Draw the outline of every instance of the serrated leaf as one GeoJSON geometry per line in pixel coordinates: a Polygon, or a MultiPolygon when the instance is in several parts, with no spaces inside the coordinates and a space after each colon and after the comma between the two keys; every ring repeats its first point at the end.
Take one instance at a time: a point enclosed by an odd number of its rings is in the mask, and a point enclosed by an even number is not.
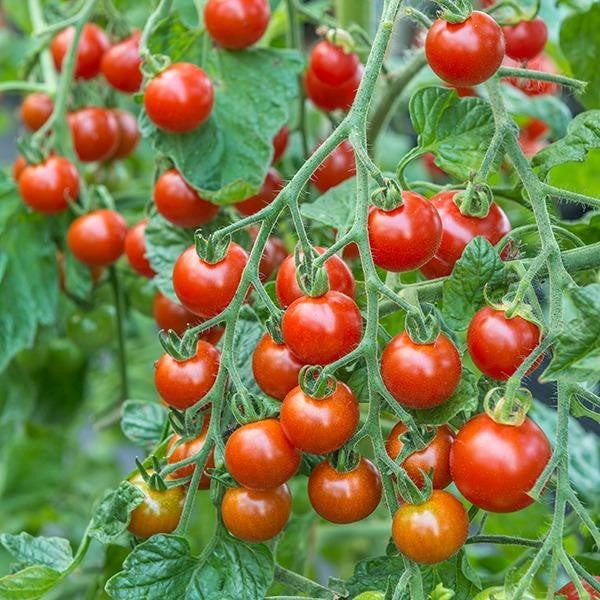
{"type": "Polygon", "coordinates": [[[160,54],[169,56],[171,63],[186,62],[199,63],[202,53],[202,40],[203,34],[202,30],[195,30],[190,28],[182,21],[180,16],[177,12],[173,12],[170,16],[160,22],[150,37],[148,43],[149,49],[152,54],[160,54]]]}
{"type": "Polygon", "coordinates": [[[53,537],[35,537],[25,532],[18,535],[0,534],[0,544],[22,565],[27,567],[37,565],[48,567],[59,572],[63,571],[69,566],[72,561],[72,550],[69,541],[63,538],[53,537]]]}
{"type": "Polygon", "coordinates": [[[301,205],[301,213],[305,218],[314,220],[339,230],[344,230],[351,224],[355,213],[356,205],[356,178],[351,178],[332,188],[311,203],[305,203],[301,205]]]}
{"type": "Polygon", "coordinates": [[[242,381],[250,391],[259,394],[263,394],[255,381],[252,369],[252,355],[265,330],[254,311],[248,306],[243,306],[240,312],[236,325],[233,346],[235,350],[235,362],[237,369],[242,381]]]}
{"type": "Polygon", "coordinates": [[[36,565],[28,567],[13,574],[0,578],[0,597],[3,600],[36,600],[43,597],[46,593],[52,589],[61,578],[61,574],[57,571],[45,566],[36,565]]]}
{"type": "Polygon", "coordinates": [[[127,400],[123,407],[123,414],[121,420],[121,429],[126,437],[135,443],[141,446],[152,446],[158,443],[161,439],[165,424],[168,417],[168,412],[165,407],[156,402],[151,402],[135,400],[127,400]]]}
{"type": "Polygon", "coordinates": [[[345,581],[345,587],[352,598],[359,593],[371,590],[385,590],[390,586],[393,590],[404,570],[404,563],[401,557],[397,556],[393,557],[381,556],[360,561],[356,564],[353,575],[345,581]]]}

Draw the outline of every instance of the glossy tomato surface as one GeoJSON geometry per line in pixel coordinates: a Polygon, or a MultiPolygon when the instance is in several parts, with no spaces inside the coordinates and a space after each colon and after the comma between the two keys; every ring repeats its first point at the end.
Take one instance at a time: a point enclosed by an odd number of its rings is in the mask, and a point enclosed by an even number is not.
{"type": "Polygon", "coordinates": [[[356,166],[354,152],[349,142],[345,139],[339,146],[330,153],[316,170],[313,175],[311,180],[313,184],[319,192],[324,193],[331,188],[356,175],[356,166]]]}
{"type": "MultiPolygon", "coordinates": [[[[174,464],[182,460],[192,457],[201,451],[206,442],[206,437],[207,431],[205,426],[201,432],[195,439],[183,441],[180,435],[174,433],[169,440],[166,451],[168,464],[174,464]]],[[[211,450],[206,461],[205,469],[200,478],[198,488],[202,490],[207,490],[210,486],[210,479],[205,470],[215,468],[214,457],[214,450],[211,450]]],[[[191,477],[195,471],[196,465],[191,463],[190,465],[183,466],[171,473],[171,477],[175,479],[187,477],[191,477]]]]}
{"type": "Polygon", "coordinates": [[[120,159],[125,158],[134,152],[140,138],[140,134],[137,123],[137,118],[130,112],[118,109],[112,109],[112,113],[117,121],[119,137],[118,145],[111,157],[113,159],[120,159]]]}
{"type": "Polygon", "coordinates": [[[14,181],[18,183],[22,174],[27,164],[25,159],[22,154],[18,154],[12,166],[11,173],[14,181]]]}
{"type": "Polygon", "coordinates": [[[146,218],[133,226],[129,229],[125,238],[125,253],[129,263],[134,270],[139,274],[145,277],[150,278],[154,277],[155,273],[150,264],[146,256],[146,246],[144,234],[148,221],[146,218]]]}
{"type": "Polygon", "coordinates": [[[204,20],[207,31],[218,44],[227,49],[238,50],[246,48],[258,41],[263,35],[268,25],[270,17],[270,5],[268,0],[207,0],[204,11],[204,20]]]}
{"type": "MultiPolygon", "coordinates": [[[[110,47],[110,43],[103,30],[94,24],[86,23],[77,46],[74,74],[75,79],[90,79],[96,76],[100,71],[101,61],[104,54],[110,47]]],[[[61,71],[63,63],[74,38],[75,28],[71,25],[55,36],[51,43],[50,48],[56,69],[61,71]]]]}
{"type": "Polygon", "coordinates": [[[154,298],[153,307],[153,314],[156,322],[159,328],[166,331],[171,330],[181,336],[189,328],[202,323],[202,318],[192,313],[180,304],[163,295],[159,291],[154,298]]]}
{"type": "Polygon", "coordinates": [[[277,271],[287,255],[287,250],[281,239],[275,236],[270,236],[267,240],[259,264],[259,276],[261,281],[266,281],[277,271]]]}
{"type": "Polygon", "coordinates": [[[324,83],[331,86],[339,86],[343,84],[353,77],[359,68],[360,64],[358,57],[355,53],[348,52],[341,47],[333,44],[326,40],[322,40],[315,45],[310,53],[309,62],[309,67],[313,72],[316,77],[324,83]]]}
{"type": "Polygon", "coordinates": [[[285,124],[278,132],[273,140],[273,152],[274,152],[272,160],[273,164],[277,163],[283,156],[288,146],[290,133],[289,127],[285,124]]]}
{"type": "Polygon", "coordinates": [[[103,55],[101,63],[101,71],[105,78],[112,87],[121,92],[126,93],[136,93],[140,88],[142,83],[143,77],[140,67],[142,62],[139,52],[140,31],[136,31],[128,38],[114,45],[103,55]]]}
{"type": "Polygon", "coordinates": [[[534,58],[542,52],[548,39],[548,33],[547,26],[541,18],[537,17],[532,20],[524,20],[514,25],[503,27],[506,50],[506,55],[515,60],[520,61],[526,61],[534,58]]]}
{"type": "Polygon", "coordinates": [[[53,112],[54,104],[52,100],[47,94],[41,93],[31,93],[24,98],[20,111],[23,123],[30,131],[34,132],[40,129],[45,123],[53,112]]]}
{"type": "Polygon", "coordinates": [[[235,204],[236,209],[243,215],[248,216],[258,212],[273,201],[282,189],[284,184],[278,172],[273,167],[268,172],[266,178],[257,194],[241,202],[235,204]]]}
{"type": "Polygon", "coordinates": [[[307,97],[320,109],[327,112],[338,110],[348,111],[352,105],[356,96],[357,91],[361,82],[364,69],[360,64],[353,76],[339,86],[335,86],[329,85],[319,79],[311,68],[307,69],[304,78],[304,86],[307,97]]]}
{"type": "Polygon", "coordinates": [[[118,149],[120,136],[119,124],[113,112],[99,107],[91,107],[79,110],[69,115],[68,120],[76,153],[79,159],[84,162],[90,162],[110,159],[118,149]]]}

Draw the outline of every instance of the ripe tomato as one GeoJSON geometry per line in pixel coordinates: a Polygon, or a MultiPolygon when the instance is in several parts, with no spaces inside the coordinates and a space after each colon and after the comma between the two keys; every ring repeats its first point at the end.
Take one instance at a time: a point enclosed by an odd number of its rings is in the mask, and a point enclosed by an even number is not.
{"type": "Polygon", "coordinates": [[[549,145],[549,141],[538,138],[533,138],[528,134],[526,130],[520,130],[518,139],[519,145],[524,155],[528,158],[530,158],[534,156],[543,149],[549,145]]]}
{"type": "Polygon", "coordinates": [[[381,375],[386,386],[394,398],[402,405],[409,408],[423,409],[435,407],[443,403],[451,397],[459,383],[462,369],[460,355],[451,340],[442,332],[432,344],[418,344],[412,341],[406,332],[402,332],[391,341],[382,353],[381,362],[381,375]]]}
{"type": "Polygon", "coordinates": [[[118,212],[106,209],[99,209],[79,217],[72,222],[67,233],[67,243],[74,256],[81,262],[89,266],[106,266],[115,262],[123,254],[127,229],[126,222],[118,212]]]}
{"type": "MultiPolygon", "coordinates": [[[[573,582],[570,582],[564,586],[556,592],[556,596],[563,596],[565,600],[580,600],[581,597],[578,592],[573,582]]],[[[590,584],[585,581],[582,581],[582,584],[585,590],[588,592],[590,600],[595,600],[600,599],[600,593],[592,588],[590,584]]],[[[600,583],[600,576],[595,576],[595,579],[600,583]]]]}
{"type": "Polygon", "coordinates": [[[462,503],[451,494],[442,490],[433,490],[431,497],[422,504],[402,504],[394,516],[392,526],[392,537],[399,551],[410,559],[421,564],[435,564],[446,560],[455,554],[464,544],[468,535],[469,521],[467,513],[462,503]]]}
{"type": "Polygon", "coordinates": [[[19,177],[19,191],[24,202],[35,210],[47,214],[54,214],[64,210],[68,207],[68,203],[76,199],[79,192],[79,175],[75,166],[65,158],[58,156],[51,156],[41,163],[33,165],[25,165],[19,177]]]}
{"type": "Polygon", "coordinates": [[[214,102],[214,93],[212,83],[204,71],[199,67],[190,63],[174,63],[151,80],[144,92],[144,106],[149,119],[159,128],[171,133],[183,133],[191,131],[206,121],[210,115],[214,102]]]}
{"type": "Polygon", "coordinates": [[[454,86],[471,86],[479,84],[487,80],[496,72],[503,60],[505,51],[504,37],[500,26],[488,15],[479,11],[474,11],[463,23],[450,23],[442,19],[437,19],[427,33],[425,44],[425,50],[428,62],[433,71],[443,80],[454,86]]]}
{"type": "Polygon", "coordinates": [[[129,229],[126,236],[124,250],[130,265],[136,272],[145,277],[152,278],[156,274],[152,268],[146,256],[146,251],[144,233],[149,219],[144,219],[129,229]]]}
{"type": "Polygon", "coordinates": [[[244,270],[248,260],[248,256],[245,250],[235,242],[231,242],[224,258],[216,264],[209,264],[198,257],[195,246],[191,246],[178,258],[173,271],[173,284],[175,292],[183,306],[201,317],[208,318],[215,316],[224,310],[231,302],[237,290],[244,270]]]}
{"type": "Polygon", "coordinates": [[[261,281],[267,281],[271,276],[280,266],[287,254],[286,248],[283,242],[278,237],[270,236],[267,240],[259,264],[259,276],[261,281]]]}
{"type": "Polygon", "coordinates": [[[116,149],[111,157],[113,159],[119,159],[128,157],[135,149],[140,139],[140,135],[136,117],[130,112],[118,109],[112,109],[112,112],[117,122],[119,134],[119,141],[116,149]]]}
{"type": "Polygon", "coordinates": [[[76,153],[80,160],[86,162],[105,160],[111,158],[118,148],[120,135],[119,124],[113,112],[99,107],[92,107],[79,110],[68,115],[68,121],[71,132],[76,153]]]}
{"type": "MultiPolygon", "coordinates": [[[[508,379],[518,368],[523,361],[539,343],[541,334],[538,325],[519,316],[508,319],[504,312],[487,306],[478,311],[471,320],[467,334],[467,344],[469,352],[475,364],[486,376],[503,381],[508,379]]],[[[530,371],[535,370],[537,363],[530,371]]]]}
{"type": "Polygon", "coordinates": [[[349,353],[359,345],[362,335],[362,318],[357,305],[352,299],[336,291],[330,291],[318,298],[302,297],[295,301],[287,308],[282,321],[283,338],[290,351],[300,360],[307,364],[318,365],[325,365],[333,362],[349,353]]]}
{"type": "Polygon", "coordinates": [[[30,131],[34,132],[40,129],[45,123],[53,112],[54,104],[51,98],[47,95],[43,93],[31,93],[24,98],[20,111],[23,123],[30,131]]]}
{"type": "Polygon", "coordinates": [[[180,304],[172,300],[158,292],[154,298],[153,311],[155,320],[159,328],[166,331],[172,330],[180,336],[190,327],[194,327],[202,322],[201,318],[193,314],[180,304]]]}
{"type": "Polygon", "coordinates": [[[20,154],[18,154],[12,166],[11,174],[15,182],[19,182],[22,173],[27,165],[25,158],[20,154]]]}
{"type": "MultiPolygon", "coordinates": [[[[519,89],[527,95],[534,96],[552,94],[556,93],[559,89],[559,85],[553,82],[512,77],[506,78],[510,84],[519,89]]],[[[551,58],[544,54],[541,54],[528,61],[525,67],[531,70],[557,74],[559,69],[551,58]]],[[[505,64],[510,67],[523,67],[521,63],[506,59],[505,64]]]]}
{"type": "Polygon", "coordinates": [[[233,432],[227,441],[225,447],[225,464],[228,471],[237,482],[247,488],[264,490],[276,488],[289,480],[296,472],[300,464],[301,454],[289,441],[284,433],[279,421],[275,419],[266,419],[244,425],[233,432]]]}
{"type": "Polygon", "coordinates": [[[232,535],[244,541],[253,543],[264,542],[273,538],[283,530],[291,514],[292,500],[288,486],[285,483],[273,489],[261,490],[254,490],[242,487],[227,489],[223,497],[221,507],[221,515],[225,526],[232,535]]]}
{"type": "MultiPolygon", "coordinates": [[[[206,441],[207,428],[204,426],[202,432],[194,439],[181,442],[182,437],[175,432],[171,437],[167,446],[167,464],[173,464],[191,457],[201,451],[206,441]]],[[[214,456],[214,450],[211,450],[206,461],[205,469],[199,481],[198,489],[205,490],[210,489],[210,479],[206,472],[206,469],[212,469],[215,467],[214,456]]],[[[171,474],[172,479],[177,479],[192,476],[196,468],[196,464],[190,464],[179,468],[171,474]]]]}
{"type": "Polygon", "coordinates": [[[429,278],[434,278],[450,275],[455,263],[461,256],[467,244],[474,238],[478,236],[485,237],[491,244],[495,244],[511,230],[510,222],[501,208],[494,201],[491,205],[487,216],[483,218],[462,215],[453,199],[458,191],[447,191],[438,194],[432,198],[431,202],[437,210],[442,222],[442,234],[440,246],[432,259],[421,267],[421,271],[429,278]]]}
{"type": "Polygon", "coordinates": [[[333,523],[344,524],[355,522],[363,519],[370,515],[377,507],[381,499],[382,487],[380,475],[373,463],[362,457],[354,468],[345,472],[337,471],[326,459],[318,464],[310,474],[308,482],[308,493],[311,504],[317,513],[325,519],[333,523]]]}
{"type": "Polygon", "coordinates": [[[534,58],[543,51],[548,38],[548,33],[547,26],[541,18],[537,17],[532,20],[524,20],[512,26],[506,26],[502,28],[504,33],[506,50],[506,55],[515,60],[520,61],[526,61],[534,58]]]}
{"type": "Polygon", "coordinates": [[[552,452],[550,444],[544,432],[528,417],[522,425],[517,426],[496,423],[486,414],[480,414],[468,421],[458,432],[451,450],[450,461],[452,477],[461,494],[471,503],[485,510],[493,512],[511,512],[519,510],[533,503],[533,499],[528,494],[548,462],[552,452]]]}
{"type": "Polygon", "coordinates": [[[270,17],[270,6],[268,0],[207,0],[204,11],[204,20],[207,31],[214,40],[224,48],[235,50],[247,48],[259,40],[267,29],[270,17]]]}
{"type": "Polygon", "coordinates": [[[142,61],[139,52],[139,45],[141,34],[139,31],[135,31],[131,36],[116,44],[107,51],[102,58],[101,65],[101,69],[102,73],[110,85],[117,90],[126,93],[136,93],[140,88],[142,83],[143,77],[140,67],[142,61]]]}
{"type": "Polygon", "coordinates": [[[334,86],[339,86],[353,77],[360,66],[360,63],[357,55],[342,48],[326,40],[322,40],[315,45],[310,53],[309,62],[309,67],[317,78],[327,85],[334,86]]]}
{"type": "Polygon", "coordinates": [[[442,234],[442,222],[434,205],[420,195],[412,192],[402,191],[403,204],[390,212],[372,206],[369,213],[368,224],[369,241],[374,263],[378,266],[392,272],[410,271],[418,268],[428,262],[439,248],[442,234]]]}
{"type": "MultiPolygon", "coordinates": [[[[278,300],[282,307],[286,308],[296,300],[302,297],[303,294],[297,282],[295,256],[291,252],[282,263],[278,272],[276,280],[276,293],[278,300]]],[[[351,298],[355,298],[356,287],[354,277],[351,271],[344,261],[335,254],[326,261],[324,266],[327,272],[330,289],[341,293],[351,298]]],[[[322,255],[325,251],[324,247],[316,247],[317,252],[322,255]]]]}
{"type": "Polygon", "coordinates": [[[284,183],[279,174],[275,169],[271,168],[268,172],[266,177],[258,193],[242,201],[235,204],[236,209],[243,215],[248,216],[256,213],[269,204],[275,199],[283,187],[284,183]]]}
{"type": "Polygon", "coordinates": [[[278,162],[286,151],[289,141],[290,130],[288,126],[284,125],[278,132],[273,140],[273,150],[274,152],[272,160],[272,165],[278,162]]]}
{"type": "Polygon", "coordinates": [[[544,120],[537,118],[530,118],[521,128],[521,132],[525,133],[529,137],[532,139],[537,139],[545,137],[550,131],[550,127],[544,120]]]}
{"type": "Polygon", "coordinates": [[[67,336],[81,349],[85,352],[91,353],[106,347],[114,340],[117,330],[116,311],[113,305],[104,304],[89,310],[76,309],[68,318],[66,324],[66,328],[67,336]]]}
{"type": "Polygon", "coordinates": [[[266,394],[281,401],[286,397],[287,393],[298,385],[298,376],[303,365],[289,350],[285,345],[276,343],[267,332],[260,340],[254,351],[252,359],[252,365],[254,376],[259,387],[266,394]]]}
{"type": "MultiPolygon", "coordinates": [[[[74,74],[75,79],[90,79],[98,75],[103,55],[110,48],[110,43],[103,30],[94,24],[88,22],[84,27],[77,47],[74,74]]],[[[55,36],[52,41],[50,47],[56,69],[60,72],[64,60],[72,43],[75,31],[71,25],[55,36]]]]}
{"type": "Polygon", "coordinates": [[[176,225],[181,227],[196,228],[210,221],[219,212],[219,207],[201,198],[198,194],[183,178],[176,169],[170,169],[161,175],[156,182],[154,189],[154,202],[159,213],[166,219],[176,225]]]}
{"type": "Polygon", "coordinates": [[[324,193],[328,190],[338,185],[356,174],[356,166],[353,148],[348,140],[344,140],[337,148],[333,150],[330,154],[315,171],[311,179],[312,183],[320,193],[324,193]]]}
{"type": "MultiPolygon", "coordinates": [[[[424,484],[424,474],[433,470],[432,483],[434,489],[442,489],[448,486],[452,480],[450,471],[449,458],[454,436],[448,426],[444,425],[437,429],[435,436],[431,442],[423,449],[409,455],[401,464],[409,476],[418,487],[422,488],[424,484]]],[[[395,425],[388,437],[385,444],[387,453],[393,460],[401,453],[404,445],[399,436],[407,431],[406,426],[400,422],[395,425]]]]}
{"type": "Polygon", "coordinates": [[[312,69],[308,68],[304,77],[304,86],[307,97],[319,108],[327,112],[339,109],[347,112],[351,107],[362,79],[364,68],[360,64],[352,77],[339,86],[328,85],[318,78],[312,69]]]}
{"type": "Polygon", "coordinates": [[[185,489],[182,485],[162,491],[151,489],[138,472],[129,482],[143,492],[145,499],[130,513],[129,531],[137,537],[145,539],[160,533],[170,533],[176,529],[180,519],[185,498],[185,489]]]}
{"type": "Polygon", "coordinates": [[[353,435],[359,422],[360,414],[358,402],[351,389],[342,382],[337,382],[336,388],[332,394],[321,399],[317,399],[305,394],[299,386],[294,387],[285,397],[281,407],[280,422],[285,434],[295,447],[305,452],[313,454],[327,454],[341,448],[353,435]]]}

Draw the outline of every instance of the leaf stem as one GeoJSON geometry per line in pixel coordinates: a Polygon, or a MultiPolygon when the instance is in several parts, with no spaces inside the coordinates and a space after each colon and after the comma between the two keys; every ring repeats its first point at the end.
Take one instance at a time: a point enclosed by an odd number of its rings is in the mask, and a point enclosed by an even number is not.
{"type": "Polygon", "coordinates": [[[125,402],[129,397],[129,387],[124,326],[124,308],[123,293],[116,268],[113,264],[109,268],[109,275],[114,297],[114,301],[116,312],[118,349],[118,361],[121,387],[120,400],[125,402]]]}

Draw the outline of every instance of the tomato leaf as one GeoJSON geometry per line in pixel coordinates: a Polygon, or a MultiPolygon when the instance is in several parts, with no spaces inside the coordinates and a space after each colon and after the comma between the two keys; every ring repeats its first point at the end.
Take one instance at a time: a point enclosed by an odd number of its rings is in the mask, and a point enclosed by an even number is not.
{"type": "Polygon", "coordinates": [[[53,537],[36,537],[24,532],[18,535],[0,534],[0,543],[17,561],[20,567],[24,568],[37,565],[47,567],[60,572],[65,570],[70,564],[73,558],[72,551],[69,541],[63,538],[53,537]]]}
{"type": "Polygon", "coordinates": [[[301,212],[304,217],[314,220],[339,230],[344,230],[351,224],[355,213],[356,203],[356,178],[351,178],[332,188],[319,197],[312,203],[306,203],[301,205],[301,212]]]}
{"type": "Polygon", "coordinates": [[[202,39],[203,35],[202,30],[194,29],[189,28],[182,20],[178,12],[173,12],[169,17],[160,22],[158,26],[152,33],[148,42],[149,49],[152,54],[161,54],[169,56],[172,63],[187,61],[188,62],[199,63],[201,58],[202,48],[202,39]]]}
{"type": "Polygon", "coordinates": [[[255,380],[252,369],[252,355],[258,343],[265,332],[264,328],[253,309],[248,306],[244,306],[241,310],[236,325],[233,346],[235,349],[235,362],[237,369],[242,381],[251,392],[261,395],[262,393],[255,380]]]}
{"type": "Polygon", "coordinates": [[[389,585],[393,590],[404,570],[404,563],[401,557],[397,556],[392,557],[384,556],[366,559],[358,562],[355,567],[353,575],[345,581],[345,586],[351,598],[360,593],[371,590],[385,590],[389,585]]]}
{"type": "Polygon", "coordinates": [[[0,597],[6,600],[36,600],[43,597],[46,593],[52,589],[61,578],[61,573],[48,567],[39,565],[28,567],[13,574],[0,578],[0,597]]]}
{"type": "Polygon", "coordinates": [[[166,421],[168,416],[168,412],[165,407],[156,402],[151,402],[135,400],[127,400],[123,407],[123,414],[121,420],[121,429],[126,437],[140,446],[149,447],[153,446],[160,442],[166,421]]]}

